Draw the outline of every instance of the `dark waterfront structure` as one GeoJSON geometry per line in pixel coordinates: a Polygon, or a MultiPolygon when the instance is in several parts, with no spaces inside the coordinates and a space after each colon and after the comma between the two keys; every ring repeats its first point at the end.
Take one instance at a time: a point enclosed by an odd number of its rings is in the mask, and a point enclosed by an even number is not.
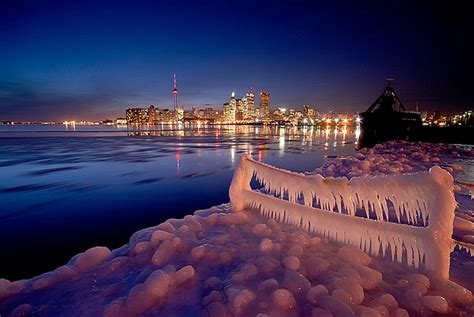
{"type": "Polygon", "coordinates": [[[422,127],[422,122],[420,113],[416,112],[406,111],[406,110],[391,84],[392,79],[388,79],[388,83],[383,92],[365,112],[360,113],[361,123],[361,145],[370,147],[378,143],[390,140],[416,140],[422,127]]]}
{"type": "Polygon", "coordinates": [[[399,140],[416,141],[438,143],[465,144],[474,144],[474,126],[453,126],[441,127],[423,126],[420,113],[406,110],[391,84],[392,79],[388,79],[388,83],[383,92],[366,111],[360,114],[361,135],[358,144],[357,148],[372,147],[376,144],[391,140],[399,140]]]}

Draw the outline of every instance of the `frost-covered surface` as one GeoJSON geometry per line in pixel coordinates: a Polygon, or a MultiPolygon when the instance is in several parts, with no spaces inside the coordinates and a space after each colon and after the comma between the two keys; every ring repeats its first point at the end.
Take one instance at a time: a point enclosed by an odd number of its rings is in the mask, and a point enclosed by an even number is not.
{"type": "Polygon", "coordinates": [[[415,267],[424,266],[431,275],[440,278],[449,278],[450,253],[454,244],[452,240],[455,203],[453,191],[453,178],[449,173],[438,166],[431,167],[429,172],[421,172],[412,174],[354,177],[349,180],[345,177],[334,178],[318,175],[305,175],[279,169],[256,161],[244,154],[235,172],[230,189],[231,204],[236,212],[245,209],[257,210],[264,215],[280,222],[288,223],[334,241],[353,245],[373,255],[382,255],[415,267]],[[253,177],[264,186],[263,193],[252,191],[249,185],[253,177]]]}
{"type": "MultiPolygon", "coordinates": [[[[27,281],[10,282],[0,279],[0,315],[5,316],[128,316],[132,315],[189,316],[211,315],[270,316],[396,316],[446,314],[470,316],[474,314],[473,284],[474,262],[464,251],[455,251],[451,267],[451,279],[465,285],[469,290],[451,281],[435,280],[416,270],[393,262],[371,257],[357,248],[331,242],[288,224],[280,223],[251,211],[232,212],[228,204],[197,212],[180,220],[172,219],[156,227],[145,229],[133,235],[129,244],[112,252],[102,247],[93,248],[75,257],[66,266],[27,281]]],[[[327,163],[320,171],[325,176],[354,176],[370,174],[423,171],[435,164],[452,169],[455,178],[470,183],[465,171],[470,161],[458,162],[463,159],[473,160],[472,151],[460,151],[447,146],[389,143],[371,150],[359,152],[356,158],[338,158],[327,163]],[[390,156],[394,150],[407,158],[399,168],[397,156],[390,156]]],[[[456,199],[459,203],[455,225],[454,237],[468,242],[468,235],[474,236],[472,224],[472,202],[463,184],[459,184],[456,199]]]]}
{"type": "Polygon", "coordinates": [[[472,146],[459,146],[440,144],[397,142],[392,141],[381,145],[377,145],[372,149],[364,149],[357,152],[355,156],[337,158],[329,161],[311,173],[337,177],[342,176],[352,177],[370,175],[387,175],[405,173],[413,173],[427,170],[435,165],[438,165],[450,172],[455,177],[455,196],[457,204],[456,215],[454,223],[454,236],[457,240],[474,243],[474,204],[471,198],[474,190],[474,150],[472,146]]]}

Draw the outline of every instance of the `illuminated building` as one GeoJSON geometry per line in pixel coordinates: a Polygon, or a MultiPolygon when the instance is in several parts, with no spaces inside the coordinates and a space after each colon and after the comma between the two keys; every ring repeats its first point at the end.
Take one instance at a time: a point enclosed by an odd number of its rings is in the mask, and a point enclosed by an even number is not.
{"type": "Polygon", "coordinates": [[[308,105],[305,105],[303,108],[303,112],[305,116],[311,119],[315,119],[320,114],[315,109],[308,105]]]}
{"type": "Polygon", "coordinates": [[[229,122],[235,122],[236,120],[237,105],[237,101],[235,97],[235,93],[233,92],[232,92],[229,103],[224,103],[223,107],[224,117],[224,121],[229,122]]]}
{"type": "Polygon", "coordinates": [[[177,108],[175,112],[175,119],[178,121],[182,121],[184,117],[184,109],[182,108],[177,108]]]}
{"type": "Polygon", "coordinates": [[[268,119],[269,117],[270,111],[269,113],[270,99],[270,93],[262,91],[260,94],[260,117],[264,119],[268,119]]]}
{"type": "Polygon", "coordinates": [[[235,99],[236,111],[235,120],[237,121],[241,121],[243,120],[246,113],[246,106],[244,100],[240,99],[235,99]]]}
{"type": "Polygon", "coordinates": [[[223,116],[225,122],[234,122],[245,123],[254,122],[258,116],[255,107],[255,96],[251,88],[243,98],[239,99],[235,97],[235,92],[232,92],[229,102],[223,105],[223,116]]]}
{"type": "Polygon", "coordinates": [[[200,110],[199,106],[193,106],[192,109],[192,114],[194,118],[199,118],[200,116],[200,110]]]}
{"type": "Polygon", "coordinates": [[[286,121],[287,118],[286,113],[286,108],[276,108],[278,109],[274,110],[271,117],[272,117],[271,119],[276,122],[281,122],[286,121]]]}
{"type": "Polygon", "coordinates": [[[243,99],[244,101],[244,107],[245,111],[243,116],[244,120],[248,120],[253,119],[256,117],[255,108],[255,96],[251,88],[250,88],[243,99]]]}
{"type": "Polygon", "coordinates": [[[235,96],[235,92],[232,92],[231,97],[229,102],[230,110],[233,115],[233,117],[232,121],[235,121],[236,119],[237,106],[237,102],[235,96]]]}
{"type": "Polygon", "coordinates": [[[126,115],[127,123],[132,124],[143,124],[148,123],[148,113],[149,108],[129,108],[127,109],[126,110],[126,115]]]}
{"type": "Polygon", "coordinates": [[[157,123],[158,119],[157,113],[157,109],[153,106],[155,105],[150,105],[150,107],[148,109],[148,123],[153,124],[157,123]]]}
{"type": "Polygon", "coordinates": [[[175,112],[168,109],[163,109],[160,113],[160,119],[159,121],[167,123],[173,122],[175,119],[175,112]]]}
{"type": "Polygon", "coordinates": [[[213,108],[209,107],[208,107],[204,109],[204,118],[207,119],[213,119],[211,120],[215,119],[216,115],[216,113],[213,108]]]}
{"type": "Polygon", "coordinates": [[[148,108],[130,108],[126,109],[126,120],[128,124],[155,124],[158,120],[158,112],[154,105],[150,105],[150,107],[148,108]]]}
{"type": "Polygon", "coordinates": [[[116,125],[126,125],[127,123],[127,119],[125,118],[120,117],[116,119],[115,122],[116,125]]]}
{"type": "Polygon", "coordinates": [[[224,103],[223,107],[223,111],[224,121],[227,122],[234,122],[235,120],[235,108],[234,108],[229,104],[231,103],[224,103]]]}

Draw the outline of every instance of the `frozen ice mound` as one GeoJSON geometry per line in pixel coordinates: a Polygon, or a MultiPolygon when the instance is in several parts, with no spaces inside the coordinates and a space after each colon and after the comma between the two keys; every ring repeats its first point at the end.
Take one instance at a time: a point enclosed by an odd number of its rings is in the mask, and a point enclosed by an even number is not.
{"type": "Polygon", "coordinates": [[[289,224],[280,224],[245,210],[236,218],[227,204],[200,211],[186,219],[170,220],[156,227],[145,229],[135,234],[128,245],[111,252],[101,247],[93,248],[73,258],[66,266],[27,281],[0,280],[0,311],[2,315],[27,316],[141,316],[169,315],[240,316],[397,316],[407,316],[412,313],[424,315],[437,314],[473,314],[474,300],[470,291],[450,281],[439,281],[410,268],[370,256],[356,248],[330,242],[323,238],[313,237],[289,224]],[[262,238],[262,233],[270,228],[272,233],[262,238]]]}

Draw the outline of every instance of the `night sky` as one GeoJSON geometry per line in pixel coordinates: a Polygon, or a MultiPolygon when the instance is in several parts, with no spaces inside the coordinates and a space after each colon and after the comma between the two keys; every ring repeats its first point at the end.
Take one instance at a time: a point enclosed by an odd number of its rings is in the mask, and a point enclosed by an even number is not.
{"type": "Polygon", "coordinates": [[[72,119],[97,120],[122,116],[126,107],[154,104],[160,108],[172,107],[172,74],[177,73],[181,105],[185,107],[211,105],[220,109],[232,91],[242,97],[250,86],[257,92],[264,90],[271,92],[271,108],[282,106],[300,108],[305,104],[313,104],[319,111],[354,112],[367,108],[383,89],[386,77],[393,77],[401,99],[411,108],[418,100],[423,109],[453,111],[472,109],[474,104],[474,77],[473,23],[472,12],[460,4],[443,7],[426,2],[422,4],[380,1],[372,5],[359,5],[349,2],[340,2],[335,6],[319,5],[314,1],[129,1],[37,1],[3,0],[0,4],[0,120],[59,120],[72,119]]]}

